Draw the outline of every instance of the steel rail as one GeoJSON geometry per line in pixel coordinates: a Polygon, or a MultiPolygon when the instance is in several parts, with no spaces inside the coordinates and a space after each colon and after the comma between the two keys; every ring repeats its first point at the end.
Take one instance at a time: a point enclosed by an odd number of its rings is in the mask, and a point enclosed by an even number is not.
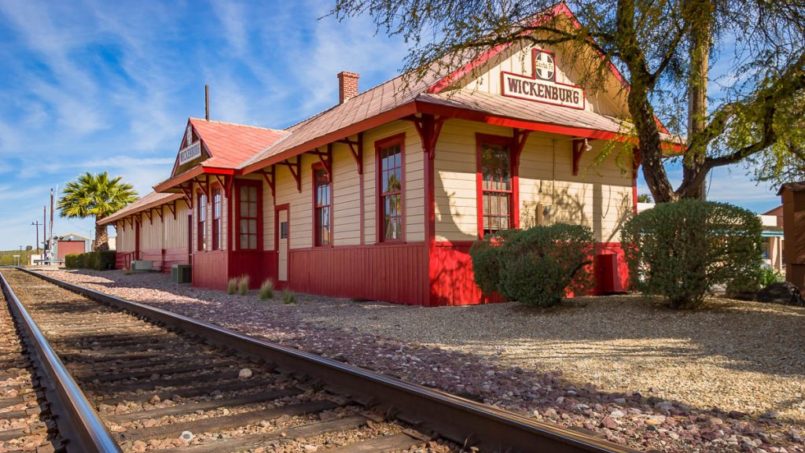
{"type": "Polygon", "coordinates": [[[106,453],[121,452],[121,450],[82,391],[52,348],[40,329],[16,295],[4,276],[0,272],[0,285],[12,314],[16,319],[25,342],[33,353],[34,365],[43,376],[42,383],[47,387],[49,404],[59,431],[59,436],[68,452],[106,453]]]}
{"type": "Polygon", "coordinates": [[[149,320],[201,338],[213,344],[245,353],[287,370],[314,378],[357,399],[368,397],[372,404],[421,429],[425,428],[459,444],[480,447],[482,451],[533,452],[635,452],[635,450],[612,443],[599,437],[529,419],[516,414],[437,390],[414,384],[275,343],[251,337],[208,323],[136,302],[126,300],[78,285],[72,284],[38,272],[21,269],[46,281],[101,303],[124,310],[149,320]]]}

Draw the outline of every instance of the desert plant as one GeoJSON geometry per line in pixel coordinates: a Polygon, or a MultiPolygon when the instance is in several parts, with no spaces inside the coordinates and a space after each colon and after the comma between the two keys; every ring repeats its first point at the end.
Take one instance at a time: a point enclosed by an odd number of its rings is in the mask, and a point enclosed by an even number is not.
{"type": "Polygon", "coordinates": [[[759,284],[760,288],[764,288],[774,283],[779,283],[784,281],[785,279],[781,273],[770,267],[763,266],[760,273],[759,284]]]}
{"type": "Polygon", "coordinates": [[[238,279],[236,278],[232,278],[228,280],[227,285],[227,294],[232,295],[236,294],[236,293],[238,289],[238,279]]]}
{"type": "Polygon", "coordinates": [[[538,226],[520,231],[508,231],[475,243],[470,251],[476,283],[486,294],[496,291],[508,298],[526,304],[540,306],[550,306],[559,303],[567,290],[583,293],[590,285],[589,267],[593,241],[589,228],[579,225],[555,224],[548,226],[538,226]]]}
{"type": "Polygon", "coordinates": [[[282,294],[284,304],[295,304],[296,302],[296,298],[293,292],[292,292],[288,290],[284,290],[282,294]]]}
{"type": "Polygon", "coordinates": [[[250,279],[248,275],[242,275],[237,281],[237,291],[239,295],[245,295],[249,292],[249,287],[250,279]]]}
{"type": "Polygon", "coordinates": [[[628,220],[623,229],[622,236],[632,287],[648,294],[656,294],[666,297],[673,308],[694,308],[700,304],[710,289],[716,285],[722,284],[734,292],[756,288],[760,278],[761,248],[761,224],[759,218],[749,211],[729,204],[694,200],[683,200],[672,203],[663,203],[628,220]]]}
{"type": "Polygon", "coordinates": [[[272,299],[274,297],[273,290],[273,283],[271,279],[266,279],[261,285],[259,289],[259,298],[262,300],[272,299]]]}

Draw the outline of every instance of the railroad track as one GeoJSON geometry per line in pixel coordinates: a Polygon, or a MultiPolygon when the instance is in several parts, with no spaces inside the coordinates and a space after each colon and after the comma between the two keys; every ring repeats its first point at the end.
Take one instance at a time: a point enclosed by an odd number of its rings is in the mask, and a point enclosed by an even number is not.
{"type": "Polygon", "coordinates": [[[5,304],[0,305],[0,451],[47,452],[55,450],[54,444],[59,441],[52,438],[53,431],[48,428],[53,426],[44,396],[44,390],[38,384],[38,380],[30,358],[18,334],[10,312],[5,304]]]}
{"type": "MultiPolygon", "coordinates": [[[[185,317],[62,282],[45,275],[15,270],[2,272],[11,289],[6,298],[19,300],[40,328],[96,412],[91,413],[102,423],[100,441],[107,436],[115,444],[96,448],[101,451],[165,451],[217,452],[222,451],[412,451],[431,452],[454,451],[627,451],[597,437],[536,422],[471,401],[369,372],[332,360],[252,338],[185,317]]],[[[79,451],[89,451],[84,440],[73,440],[79,451]]]]}

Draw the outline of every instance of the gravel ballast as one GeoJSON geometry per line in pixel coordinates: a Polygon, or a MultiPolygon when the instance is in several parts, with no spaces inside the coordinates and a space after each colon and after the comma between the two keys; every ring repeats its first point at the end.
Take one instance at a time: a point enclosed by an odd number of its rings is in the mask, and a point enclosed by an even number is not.
{"type": "Polygon", "coordinates": [[[535,310],[511,303],[480,306],[427,308],[299,295],[296,304],[284,305],[278,293],[273,300],[262,301],[254,294],[239,296],[172,283],[165,274],[139,274],[57,271],[50,275],[81,285],[190,316],[249,334],[526,414],[543,421],[595,431],[610,440],[636,448],[669,451],[733,451],[802,452],[805,421],[805,308],[718,299],[711,299],[702,311],[678,312],[665,309],[660,302],[636,296],[576,299],[557,309],[535,310]]]}

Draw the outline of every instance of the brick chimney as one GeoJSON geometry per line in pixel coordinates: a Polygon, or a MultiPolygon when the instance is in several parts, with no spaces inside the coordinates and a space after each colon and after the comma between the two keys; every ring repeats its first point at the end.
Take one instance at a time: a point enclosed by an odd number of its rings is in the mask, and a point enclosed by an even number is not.
{"type": "Polygon", "coordinates": [[[342,104],[349,99],[358,95],[359,94],[358,87],[359,74],[345,71],[343,71],[337,74],[339,81],[339,104],[342,104]]]}

